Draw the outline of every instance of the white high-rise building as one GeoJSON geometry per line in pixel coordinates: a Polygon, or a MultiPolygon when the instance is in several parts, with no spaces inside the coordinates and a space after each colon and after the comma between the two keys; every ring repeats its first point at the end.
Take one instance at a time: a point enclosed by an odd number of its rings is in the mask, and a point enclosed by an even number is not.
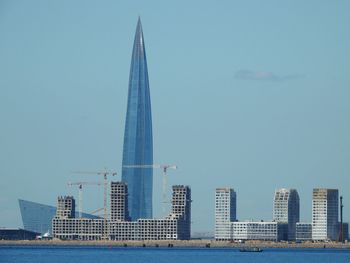
{"type": "Polygon", "coordinates": [[[295,240],[296,236],[296,224],[300,219],[300,213],[299,196],[297,190],[293,189],[288,189],[282,188],[275,191],[274,199],[273,216],[273,221],[278,222],[284,223],[288,223],[288,240],[295,240]]]}
{"type": "Polygon", "coordinates": [[[232,240],[232,232],[231,228],[232,228],[231,222],[236,221],[236,193],[233,189],[229,188],[217,188],[215,195],[215,240],[232,240]]]}
{"type": "Polygon", "coordinates": [[[338,215],[339,211],[338,194],[338,189],[313,189],[312,212],[312,240],[337,240],[338,234],[338,215]]]}

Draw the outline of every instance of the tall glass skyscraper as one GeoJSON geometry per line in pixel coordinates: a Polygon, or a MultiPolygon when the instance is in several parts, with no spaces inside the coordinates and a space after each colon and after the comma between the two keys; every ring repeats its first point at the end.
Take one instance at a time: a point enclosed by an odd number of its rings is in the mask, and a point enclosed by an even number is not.
{"type": "Polygon", "coordinates": [[[132,220],[136,220],[139,218],[152,218],[152,198],[153,172],[153,168],[131,168],[126,166],[153,165],[153,150],[152,127],[151,107],[149,85],[147,65],[143,34],[141,22],[139,17],[137,25],[134,41],[130,72],[128,94],[128,99],[124,137],[123,156],[122,181],[127,183],[129,192],[128,201],[129,212],[132,220]]]}

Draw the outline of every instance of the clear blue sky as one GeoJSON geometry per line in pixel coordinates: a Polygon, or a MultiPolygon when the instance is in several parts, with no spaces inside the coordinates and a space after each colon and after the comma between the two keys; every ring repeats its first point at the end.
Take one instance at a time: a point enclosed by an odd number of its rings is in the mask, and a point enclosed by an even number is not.
{"type": "MultiPolygon", "coordinates": [[[[316,187],[339,188],[345,203],[345,220],[350,222],[350,47],[350,2],[345,0],[235,1],[78,1],[0,0],[0,226],[15,227],[21,225],[17,198],[55,205],[57,195],[77,194],[77,190],[66,187],[68,181],[95,181],[99,178],[73,175],[72,170],[100,170],[105,167],[119,172],[120,179],[124,125],[126,111],[128,79],[133,39],[139,14],[143,24],[149,72],[153,117],[154,147],[154,159],[156,163],[173,163],[179,166],[178,170],[169,172],[169,184],[189,184],[193,189],[193,231],[214,230],[214,192],[216,187],[229,186],[238,192],[238,219],[271,219],[274,189],[282,187],[297,188],[301,199],[301,220],[311,221],[311,190],[316,187]]],[[[84,208],[88,212],[102,206],[102,189],[90,185],[84,192],[84,208]]],[[[154,170],[155,198],[161,198],[161,170],[154,170]]],[[[160,201],[154,201],[155,214],[160,215],[160,201]]]]}

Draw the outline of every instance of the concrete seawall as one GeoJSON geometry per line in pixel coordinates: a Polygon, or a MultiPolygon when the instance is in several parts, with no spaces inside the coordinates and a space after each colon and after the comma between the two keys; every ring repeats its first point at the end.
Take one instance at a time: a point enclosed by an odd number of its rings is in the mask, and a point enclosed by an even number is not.
{"type": "Polygon", "coordinates": [[[329,248],[350,249],[350,243],[328,242],[330,243],[313,243],[311,242],[301,243],[269,242],[253,241],[242,243],[233,243],[224,241],[206,240],[192,240],[186,241],[182,240],[150,241],[81,241],[43,240],[35,240],[31,241],[27,240],[12,241],[8,240],[0,240],[0,246],[91,246],[124,247],[186,247],[209,248],[230,248],[237,249],[243,247],[275,248],[329,248]]]}

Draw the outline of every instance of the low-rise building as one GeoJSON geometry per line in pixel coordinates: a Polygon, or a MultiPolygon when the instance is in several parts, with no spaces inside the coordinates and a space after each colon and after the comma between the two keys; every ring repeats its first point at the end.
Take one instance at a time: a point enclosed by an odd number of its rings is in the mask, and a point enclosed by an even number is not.
{"type": "Polygon", "coordinates": [[[300,222],[296,223],[296,242],[303,242],[312,240],[312,224],[310,223],[305,223],[300,222]]]}
{"type": "Polygon", "coordinates": [[[275,241],[288,240],[288,224],[279,222],[269,222],[259,221],[255,222],[251,221],[245,222],[231,222],[231,240],[252,240],[275,241]]]}
{"type": "Polygon", "coordinates": [[[344,221],[341,228],[341,223],[339,222],[338,230],[339,234],[339,240],[337,241],[342,241],[349,240],[349,224],[345,222],[344,221]]]}
{"type": "Polygon", "coordinates": [[[21,229],[3,228],[0,228],[0,240],[33,240],[38,236],[41,234],[36,232],[21,229]]]}
{"type": "Polygon", "coordinates": [[[56,239],[57,238],[64,240],[77,240],[75,239],[84,240],[101,240],[102,238],[104,223],[104,219],[73,218],[63,218],[55,217],[52,221],[52,227],[54,232],[53,235],[56,239]]]}

